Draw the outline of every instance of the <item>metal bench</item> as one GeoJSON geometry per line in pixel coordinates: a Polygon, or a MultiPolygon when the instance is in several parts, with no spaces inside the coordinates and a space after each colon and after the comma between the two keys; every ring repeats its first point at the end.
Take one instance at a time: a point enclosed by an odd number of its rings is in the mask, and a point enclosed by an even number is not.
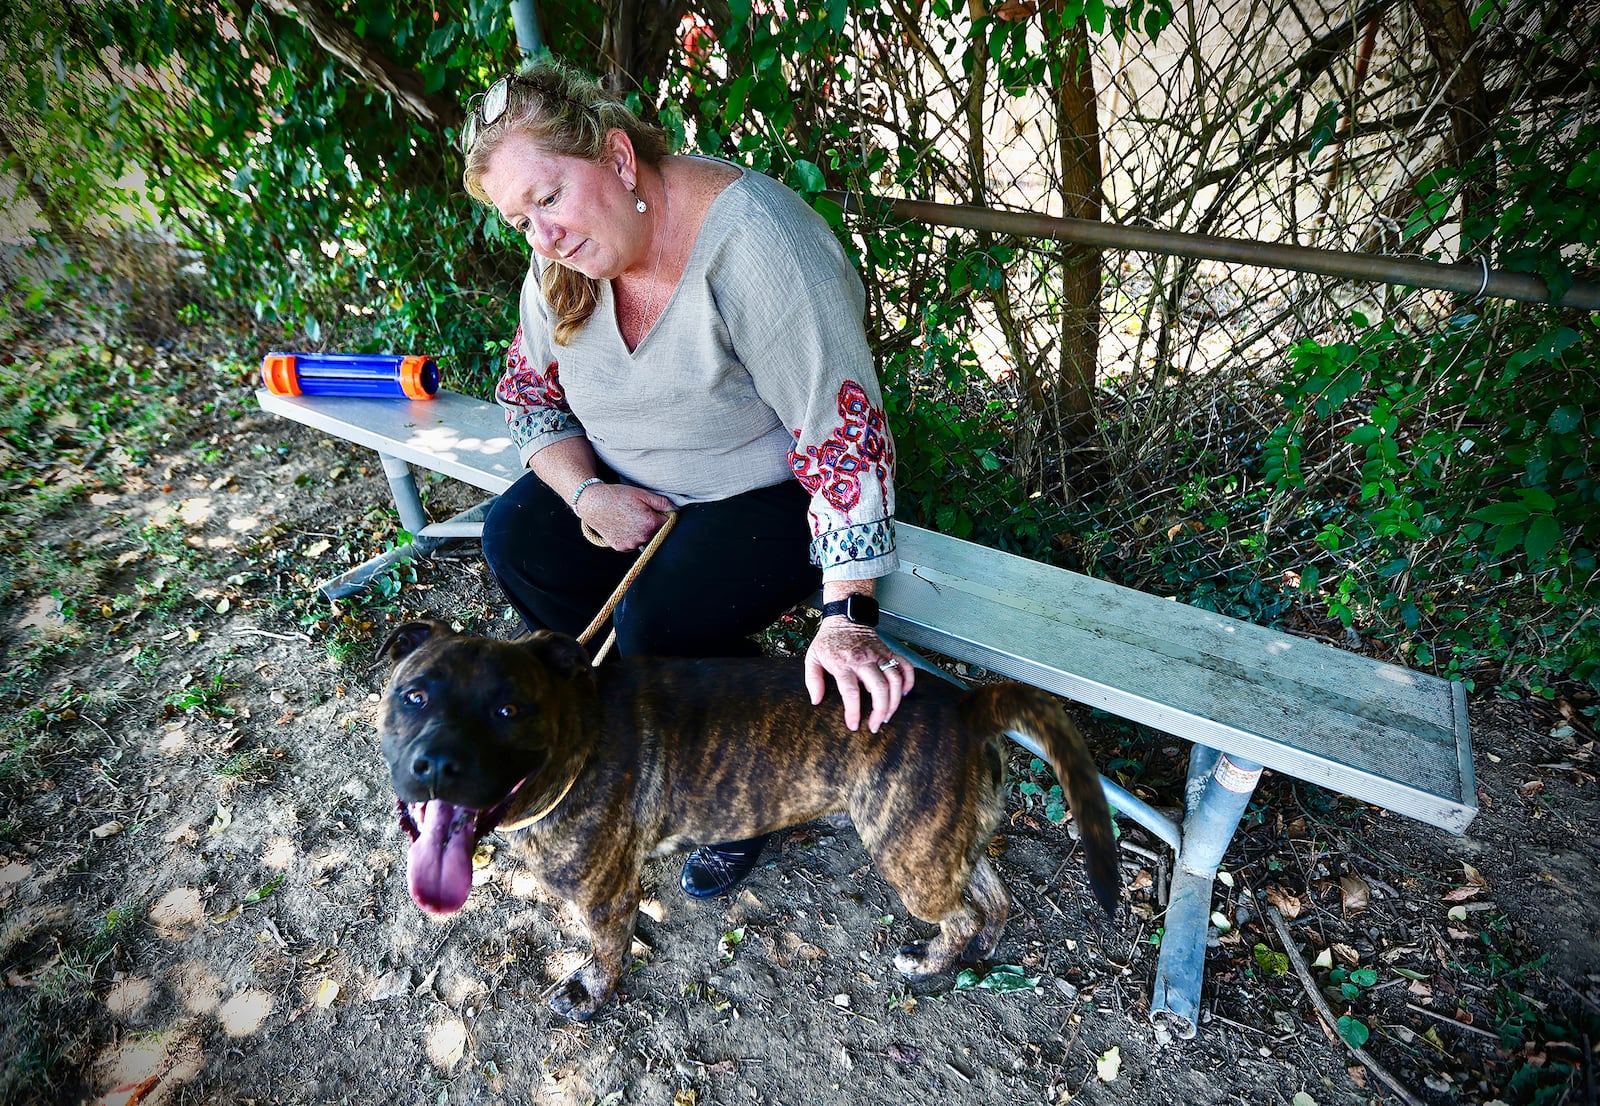
{"type": "MultiPolygon", "coordinates": [[[[1458,684],[901,523],[896,526],[901,569],[878,584],[884,631],[898,643],[939,652],[1192,742],[1182,823],[1174,822],[1109,780],[1102,781],[1112,805],[1172,846],[1176,855],[1150,1013],[1185,1038],[1196,1034],[1214,877],[1264,767],[1460,834],[1478,812],[1464,690],[1458,684]]],[[[443,523],[428,522],[409,466],[424,466],[498,495],[524,473],[497,405],[444,391],[432,402],[278,396],[257,392],[261,408],[379,452],[403,524],[421,552],[446,539],[478,536],[485,504],[443,523]]],[[[321,585],[330,598],[350,594],[404,551],[398,550],[321,585]]]]}

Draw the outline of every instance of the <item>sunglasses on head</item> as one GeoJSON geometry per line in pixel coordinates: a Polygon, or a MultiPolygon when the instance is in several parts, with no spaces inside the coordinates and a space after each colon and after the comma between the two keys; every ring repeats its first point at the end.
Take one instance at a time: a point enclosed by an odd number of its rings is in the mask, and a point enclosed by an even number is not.
{"type": "Polygon", "coordinates": [[[469,111],[462,133],[462,152],[468,152],[482,132],[495,123],[503,116],[508,107],[510,83],[519,78],[514,74],[508,74],[499,78],[483,93],[478,96],[469,111]]]}

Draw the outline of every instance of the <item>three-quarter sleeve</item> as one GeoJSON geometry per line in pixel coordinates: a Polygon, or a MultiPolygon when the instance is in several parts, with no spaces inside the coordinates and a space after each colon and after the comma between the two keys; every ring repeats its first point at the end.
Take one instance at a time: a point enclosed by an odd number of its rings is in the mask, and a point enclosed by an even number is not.
{"type": "Polygon", "coordinates": [[[522,297],[521,320],[508,349],[503,374],[495,390],[495,398],[505,411],[509,431],[523,465],[537,452],[559,440],[583,435],[584,430],[570,409],[559,379],[559,363],[548,337],[549,332],[541,311],[542,299],[535,276],[532,297],[526,288],[522,297]]]}
{"type": "Polygon", "coordinates": [[[893,526],[895,452],[872,359],[862,323],[864,296],[860,282],[841,257],[845,269],[796,295],[791,288],[784,311],[768,315],[764,338],[740,351],[762,397],[776,411],[795,438],[789,454],[790,470],[811,496],[808,516],[812,535],[811,558],[823,571],[823,581],[872,579],[892,573],[898,567],[893,526]]]}

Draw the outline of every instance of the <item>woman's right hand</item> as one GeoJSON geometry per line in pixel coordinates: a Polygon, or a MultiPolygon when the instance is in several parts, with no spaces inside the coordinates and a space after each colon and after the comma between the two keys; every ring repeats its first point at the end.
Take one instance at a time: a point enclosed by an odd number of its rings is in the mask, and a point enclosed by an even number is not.
{"type": "Polygon", "coordinates": [[[647,543],[665,522],[666,516],[677,508],[667,497],[640,488],[621,484],[603,483],[592,485],[583,491],[576,506],[578,516],[603,538],[607,546],[620,552],[638,549],[647,543]]]}

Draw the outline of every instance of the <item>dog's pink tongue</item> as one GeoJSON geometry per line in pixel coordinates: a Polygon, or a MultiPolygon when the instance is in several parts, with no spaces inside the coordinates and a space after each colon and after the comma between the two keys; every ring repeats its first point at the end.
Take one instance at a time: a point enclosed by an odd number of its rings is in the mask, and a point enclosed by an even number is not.
{"type": "Polygon", "coordinates": [[[471,892],[474,813],[435,799],[424,804],[419,835],[409,849],[409,889],[414,902],[423,910],[436,915],[448,915],[460,909],[471,892]]]}

